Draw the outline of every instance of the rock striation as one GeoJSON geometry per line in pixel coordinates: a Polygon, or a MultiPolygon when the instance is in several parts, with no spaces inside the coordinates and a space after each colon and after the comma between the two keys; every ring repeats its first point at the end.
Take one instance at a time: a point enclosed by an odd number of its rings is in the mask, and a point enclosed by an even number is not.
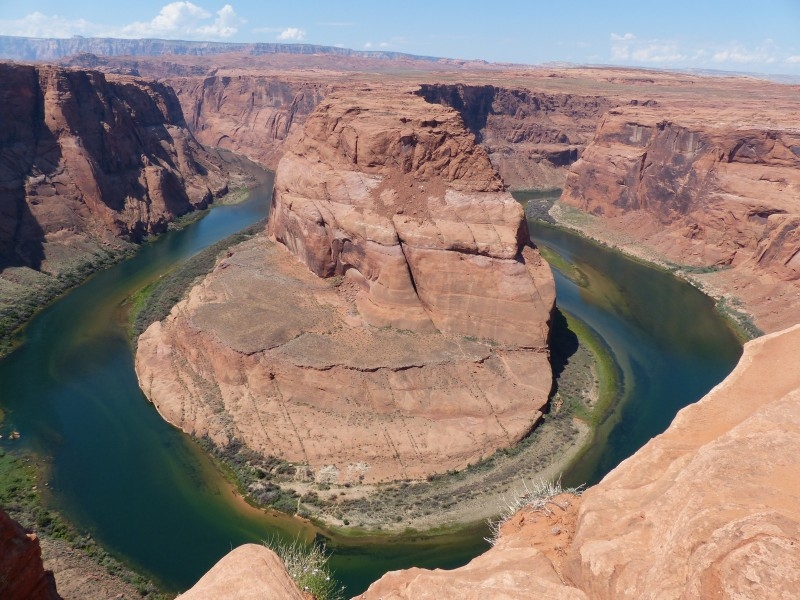
{"type": "Polygon", "coordinates": [[[187,122],[195,137],[203,144],[232,150],[272,169],[276,167],[283,152],[285,142],[292,131],[301,127],[305,119],[328,92],[330,86],[323,82],[309,81],[285,75],[281,77],[239,72],[228,75],[212,75],[205,77],[169,77],[165,80],[174,90],[182,105],[187,122]]]}
{"type": "Polygon", "coordinates": [[[38,538],[35,534],[26,533],[23,528],[0,508],[0,597],[15,600],[60,600],[52,572],[44,570],[38,538]]]}
{"type": "Polygon", "coordinates": [[[0,97],[5,108],[0,116],[0,144],[5,159],[0,167],[0,265],[20,265],[40,269],[47,256],[47,244],[78,245],[87,238],[105,241],[119,236],[136,242],[146,235],[164,230],[170,220],[188,211],[206,206],[226,185],[210,158],[187,129],[177,97],[168,86],[129,77],[106,75],[94,71],[0,63],[0,97]]]}
{"type": "Polygon", "coordinates": [[[712,113],[703,107],[681,114],[658,107],[635,106],[613,109],[602,118],[594,139],[570,170],[561,200],[600,217],[607,230],[624,232],[673,263],[720,272],[709,280],[712,287],[719,287],[742,298],[765,330],[774,330],[794,323],[799,305],[790,298],[797,296],[800,266],[800,129],[787,123],[771,125],[745,119],[743,113],[712,113]]]}
{"type": "Polygon", "coordinates": [[[277,244],[258,238],[235,248],[164,322],[154,324],[140,337],[135,365],[142,389],[166,419],[191,434],[210,437],[221,447],[236,439],[265,455],[277,455],[308,467],[316,481],[367,482],[420,478],[464,466],[520,440],[538,421],[552,385],[547,349],[548,323],[554,300],[554,283],[548,266],[529,243],[522,208],[503,189],[501,180],[455,110],[427,102],[410,91],[366,89],[331,95],[317,107],[278,167],[268,231],[277,244]]]}

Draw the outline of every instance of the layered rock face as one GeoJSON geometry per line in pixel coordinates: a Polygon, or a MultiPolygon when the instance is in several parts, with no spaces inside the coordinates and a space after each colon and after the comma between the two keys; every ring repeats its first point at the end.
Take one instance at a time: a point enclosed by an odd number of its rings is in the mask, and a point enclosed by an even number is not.
{"type": "Polygon", "coordinates": [[[200,78],[167,78],[167,83],[173,87],[182,105],[187,122],[198,140],[207,145],[229,149],[274,169],[282,155],[285,141],[293,130],[300,127],[328,90],[328,86],[324,83],[286,77],[241,74],[217,75],[200,78]]]}
{"type": "Polygon", "coordinates": [[[419,93],[430,102],[436,102],[457,109],[465,123],[488,153],[491,161],[507,185],[519,189],[563,188],[567,172],[567,167],[576,161],[582,150],[592,139],[597,123],[603,114],[620,102],[600,95],[563,93],[551,93],[520,88],[509,88],[490,85],[438,84],[422,85],[419,93]]]}
{"type": "Polygon", "coordinates": [[[26,534],[22,527],[8,516],[4,511],[0,509],[0,597],[17,600],[60,600],[55,584],[52,572],[44,570],[38,538],[33,534],[26,534]]]}
{"type": "Polygon", "coordinates": [[[637,107],[611,110],[599,124],[595,139],[571,168],[561,200],[601,217],[610,231],[624,231],[673,262],[694,267],[707,266],[732,270],[719,273],[711,282],[743,298],[764,329],[771,330],[794,323],[799,305],[788,298],[779,301],[788,282],[795,295],[800,277],[800,130],[788,124],[771,126],[744,120],[742,115],[715,114],[699,109],[682,116],[654,107],[637,107]]]}
{"type": "Polygon", "coordinates": [[[529,245],[521,207],[502,188],[502,182],[454,110],[426,102],[411,92],[360,90],[327,98],[307,120],[303,133],[278,166],[269,230],[279,245],[260,238],[237,247],[163,322],[152,325],[139,339],[136,366],[142,388],[165,418],[193,435],[208,435],[222,447],[235,437],[264,455],[277,455],[309,467],[317,481],[368,482],[422,477],[466,465],[522,438],[539,419],[552,383],[546,346],[555,287],[548,266],[529,245]]]}
{"type": "Polygon", "coordinates": [[[800,457],[792,450],[800,446],[800,374],[791,361],[800,351],[800,325],[788,330],[749,342],[736,369],[701,401],[682,410],[667,431],[650,442],[582,496],[579,503],[559,496],[550,506],[549,514],[522,512],[509,523],[497,545],[464,568],[449,572],[417,569],[388,574],[368,589],[362,598],[529,598],[523,585],[549,598],[592,599],[656,598],[673,599],[742,598],[790,598],[800,595],[800,457]],[[578,507],[576,525],[570,525],[571,504],[578,507]],[[495,585],[483,597],[481,586],[493,581],[495,585]]]}
{"type": "Polygon", "coordinates": [[[5,108],[0,116],[0,143],[5,159],[0,167],[0,259],[3,265],[23,265],[39,269],[46,257],[45,242],[68,243],[81,235],[101,239],[117,236],[137,241],[149,233],[162,231],[175,216],[206,205],[224,185],[221,177],[210,172],[214,167],[186,127],[177,98],[166,85],[120,76],[107,76],[97,72],[42,66],[0,64],[0,97],[5,108]]]}

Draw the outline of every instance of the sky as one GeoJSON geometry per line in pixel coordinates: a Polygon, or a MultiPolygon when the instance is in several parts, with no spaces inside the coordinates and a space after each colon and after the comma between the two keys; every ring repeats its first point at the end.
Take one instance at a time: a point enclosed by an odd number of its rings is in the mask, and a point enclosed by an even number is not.
{"type": "Polygon", "coordinates": [[[429,56],[530,64],[554,62],[635,66],[674,69],[709,69],[742,72],[800,75],[800,0],[666,0],[662,2],[603,0],[562,2],[532,0],[478,1],[431,0],[320,2],[301,0],[184,0],[173,2],[162,0],[105,0],[0,0],[0,34],[39,37],[145,37],[211,41],[305,43],[365,50],[386,50],[429,56]]]}

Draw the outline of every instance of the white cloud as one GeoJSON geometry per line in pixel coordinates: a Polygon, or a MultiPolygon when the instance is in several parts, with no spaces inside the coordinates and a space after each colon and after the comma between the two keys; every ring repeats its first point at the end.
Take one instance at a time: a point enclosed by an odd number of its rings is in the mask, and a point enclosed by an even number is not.
{"type": "Polygon", "coordinates": [[[796,64],[800,63],[800,55],[793,55],[786,58],[786,62],[793,64],[796,64]]]}
{"type": "Polygon", "coordinates": [[[771,40],[766,40],[764,44],[753,48],[749,48],[739,44],[732,44],[728,47],[718,51],[713,54],[712,58],[713,62],[722,63],[749,64],[770,64],[777,61],[776,50],[771,40]]]}
{"type": "Polygon", "coordinates": [[[209,22],[214,15],[205,9],[188,1],[178,1],[164,5],[156,16],[149,21],[135,22],[119,27],[95,23],[83,19],[71,20],[55,15],[46,15],[36,11],[18,20],[0,20],[0,34],[33,37],[47,37],[64,38],[76,35],[100,37],[120,37],[124,38],[147,37],[200,39],[228,38],[236,34],[239,28],[245,21],[238,16],[231,4],[226,4],[216,12],[216,18],[209,22]]]}
{"type": "Polygon", "coordinates": [[[178,1],[165,5],[157,16],[148,22],[134,22],[122,28],[122,34],[126,37],[191,37],[227,38],[237,33],[238,27],[245,22],[238,17],[230,4],[226,4],[217,13],[217,17],[212,24],[205,24],[213,15],[206,10],[188,1],[178,1]]]}
{"type": "Polygon", "coordinates": [[[624,64],[649,64],[667,67],[722,68],[726,66],[745,65],[765,67],[779,60],[782,54],[773,39],[766,39],[759,45],[749,47],[735,42],[725,44],[669,39],[641,39],[631,33],[620,35],[612,32],[610,48],[612,62],[624,64]]]}
{"type": "Polygon", "coordinates": [[[364,44],[364,48],[368,49],[372,48],[373,45],[371,41],[370,43],[369,41],[364,44]]]}
{"type": "Polygon", "coordinates": [[[306,35],[306,31],[298,28],[293,27],[289,27],[282,30],[276,38],[283,41],[287,40],[298,41],[305,39],[306,35]]]}
{"type": "Polygon", "coordinates": [[[64,38],[76,35],[89,36],[103,35],[103,28],[83,19],[72,20],[56,15],[46,15],[40,12],[34,12],[20,19],[12,20],[0,20],[0,34],[27,37],[55,37],[64,38]]]}

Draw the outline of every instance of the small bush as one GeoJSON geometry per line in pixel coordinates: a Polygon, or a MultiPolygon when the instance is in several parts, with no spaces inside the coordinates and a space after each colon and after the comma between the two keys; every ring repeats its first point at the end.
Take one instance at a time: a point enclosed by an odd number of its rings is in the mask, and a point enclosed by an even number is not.
{"type": "Polygon", "coordinates": [[[541,480],[533,484],[532,488],[529,488],[527,483],[523,482],[525,491],[506,505],[497,519],[487,521],[491,531],[491,536],[485,538],[491,545],[495,545],[499,539],[502,527],[517,511],[528,506],[531,510],[551,514],[548,504],[554,504],[553,499],[560,494],[567,493],[579,496],[583,490],[583,485],[573,488],[562,488],[560,478],[553,482],[541,480]]]}
{"type": "Polygon", "coordinates": [[[300,590],[309,594],[316,600],[342,600],[344,589],[332,576],[328,564],[328,556],[325,552],[325,548],[314,544],[307,546],[296,539],[290,543],[275,539],[268,541],[264,541],[264,545],[273,550],[283,562],[289,574],[300,590]]]}

